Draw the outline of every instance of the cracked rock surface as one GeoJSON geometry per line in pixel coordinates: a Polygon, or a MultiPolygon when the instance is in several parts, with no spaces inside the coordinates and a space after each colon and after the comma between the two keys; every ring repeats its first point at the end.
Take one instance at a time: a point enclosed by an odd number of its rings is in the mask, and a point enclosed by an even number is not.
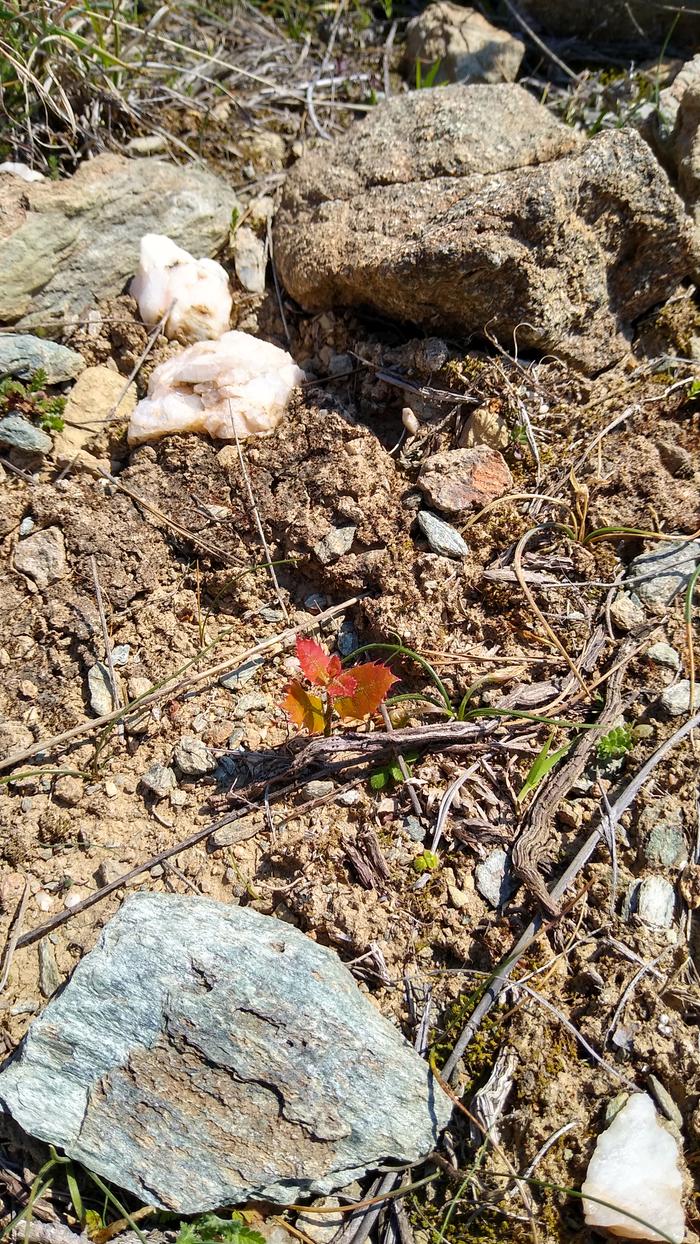
{"type": "Polygon", "coordinates": [[[66,988],[34,1023],[16,1057],[0,1076],[0,1102],[29,1134],[62,1147],[67,1154],[148,1202],[182,1214],[253,1199],[287,1204],[309,1193],[327,1194],[386,1161],[412,1162],[432,1150],[452,1108],[424,1062],[365,997],[335,953],[320,946],[289,925],[251,910],[199,898],[141,892],[129,898],[105,929],[96,948],[81,961],[66,988]]]}

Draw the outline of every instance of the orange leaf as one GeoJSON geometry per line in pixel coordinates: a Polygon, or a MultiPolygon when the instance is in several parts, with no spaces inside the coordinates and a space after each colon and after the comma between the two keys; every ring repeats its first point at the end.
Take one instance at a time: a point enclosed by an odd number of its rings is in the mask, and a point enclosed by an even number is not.
{"type": "Polygon", "coordinates": [[[340,672],[342,667],[340,659],[337,655],[329,656],[325,651],[315,640],[299,635],[296,640],[296,652],[303,674],[313,685],[324,687],[340,672]]]}
{"type": "Polygon", "coordinates": [[[351,673],[358,686],[352,695],[334,698],[334,708],[341,718],[354,718],[359,719],[370,716],[374,713],[385,698],[392,685],[399,681],[385,665],[376,663],[365,663],[352,668],[351,673]]]}
{"type": "Polygon", "coordinates": [[[322,733],[325,727],[325,719],[323,702],[320,697],[310,693],[297,681],[288,684],[285,690],[285,696],[281,706],[295,724],[306,729],[311,733],[322,733]]]}

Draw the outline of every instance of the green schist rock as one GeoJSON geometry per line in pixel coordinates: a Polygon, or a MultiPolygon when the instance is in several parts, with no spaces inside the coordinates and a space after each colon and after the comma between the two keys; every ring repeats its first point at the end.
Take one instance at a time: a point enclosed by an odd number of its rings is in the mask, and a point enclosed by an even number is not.
{"type": "Polygon", "coordinates": [[[85,368],[85,361],[79,353],[53,341],[40,338],[30,334],[0,334],[0,377],[15,377],[21,380],[28,380],[38,371],[43,372],[46,378],[45,383],[51,385],[75,379],[85,368]]]}
{"type": "Polygon", "coordinates": [[[54,1145],[146,1203],[187,1215],[246,1201],[294,1202],[305,1196],[327,1194],[385,1163],[415,1163],[434,1148],[453,1108],[424,1061],[362,993],[336,953],[313,942],[293,926],[250,910],[197,897],[140,892],[130,897],[106,927],[96,948],[79,963],[65,989],[32,1025],[15,1059],[0,1075],[0,1103],[29,1134],[54,1145]]]}
{"type": "Polygon", "coordinates": [[[700,541],[680,541],[672,544],[664,543],[634,559],[629,566],[628,576],[636,593],[645,604],[655,609],[669,605],[681,591],[685,590],[700,558],[700,541]],[[640,582],[637,576],[643,576],[640,582]]]}
{"type": "Polygon", "coordinates": [[[20,415],[10,414],[0,420],[0,445],[6,446],[29,453],[46,454],[52,449],[52,439],[47,433],[20,415]]]}
{"type": "Polygon", "coordinates": [[[462,537],[452,526],[429,511],[423,510],[417,514],[418,524],[432,551],[440,555],[460,560],[469,555],[469,549],[462,537]]]}

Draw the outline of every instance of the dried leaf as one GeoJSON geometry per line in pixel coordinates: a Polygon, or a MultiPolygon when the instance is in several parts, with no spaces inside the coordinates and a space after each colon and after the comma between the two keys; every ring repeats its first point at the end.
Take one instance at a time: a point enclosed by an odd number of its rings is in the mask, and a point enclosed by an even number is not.
{"type": "Polygon", "coordinates": [[[340,659],[337,655],[329,656],[325,651],[315,640],[302,636],[297,636],[296,643],[296,654],[303,674],[314,686],[326,687],[335,677],[341,673],[342,667],[340,659]]]}
{"type": "Polygon", "coordinates": [[[392,685],[399,681],[385,665],[377,663],[366,663],[352,668],[351,674],[358,684],[352,695],[334,698],[334,707],[340,718],[350,718],[361,719],[372,715],[383,701],[392,685]]]}
{"type": "Polygon", "coordinates": [[[307,691],[300,683],[295,681],[287,685],[281,706],[295,724],[306,729],[311,733],[322,733],[325,727],[325,719],[323,702],[320,697],[307,691]]]}

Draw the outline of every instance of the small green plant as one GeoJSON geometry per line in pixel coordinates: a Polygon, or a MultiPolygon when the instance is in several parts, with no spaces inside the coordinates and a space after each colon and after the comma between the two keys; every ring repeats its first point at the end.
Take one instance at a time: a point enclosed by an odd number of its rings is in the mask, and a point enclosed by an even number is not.
{"type": "Polygon", "coordinates": [[[231,1219],[222,1218],[212,1213],[208,1213],[188,1222],[182,1222],[176,1240],[176,1244],[265,1244],[264,1237],[246,1224],[241,1214],[234,1214],[231,1219]]]}
{"type": "MultiPolygon", "coordinates": [[[[390,760],[384,765],[377,768],[370,778],[370,787],[376,791],[383,791],[403,782],[404,778],[401,768],[397,760],[390,760]]],[[[418,757],[416,753],[412,753],[404,757],[409,777],[412,773],[412,765],[418,757]]]]}
{"type": "Polygon", "coordinates": [[[49,431],[61,431],[65,425],[63,417],[66,401],[64,397],[50,395],[45,392],[46,374],[42,371],[36,371],[25,383],[10,377],[0,382],[0,417],[12,413],[20,414],[34,421],[43,429],[49,431]]]}
{"type": "Polygon", "coordinates": [[[414,871],[420,875],[427,872],[433,872],[437,870],[440,862],[437,854],[427,849],[425,849],[421,854],[415,857],[412,863],[414,871]]]}
{"type": "Polygon", "coordinates": [[[550,750],[555,736],[553,731],[547,739],[532,764],[525,779],[523,786],[517,796],[518,803],[522,803],[526,796],[537,788],[540,783],[570,749],[571,741],[554,751],[550,750]]]}
{"type": "Polygon", "coordinates": [[[435,84],[435,80],[440,70],[441,64],[441,60],[437,59],[425,72],[421,60],[416,60],[415,71],[415,86],[416,90],[432,88],[435,84]]]}
{"type": "Polygon", "coordinates": [[[599,742],[597,748],[597,757],[600,762],[604,763],[622,758],[633,748],[635,741],[634,728],[626,724],[612,728],[599,742]]]}

